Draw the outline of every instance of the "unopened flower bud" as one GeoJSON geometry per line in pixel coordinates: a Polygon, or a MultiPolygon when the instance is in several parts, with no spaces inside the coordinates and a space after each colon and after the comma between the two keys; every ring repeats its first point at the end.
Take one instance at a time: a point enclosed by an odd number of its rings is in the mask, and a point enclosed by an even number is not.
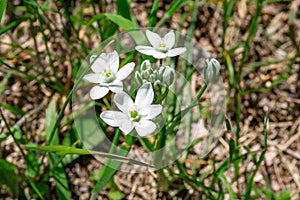
{"type": "Polygon", "coordinates": [[[142,85],[143,84],[143,80],[140,73],[137,71],[135,73],[135,81],[136,81],[138,85],[142,85]]]}
{"type": "Polygon", "coordinates": [[[149,60],[146,60],[142,62],[141,67],[141,71],[143,71],[149,68],[151,68],[151,64],[149,60]]]}
{"type": "Polygon", "coordinates": [[[141,72],[141,77],[144,79],[148,79],[149,78],[149,74],[148,70],[145,70],[141,72]]]}
{"type": "Polygon", "coordinates": [[[162,74],[163,80],[163,82],[169,86],[170,85],[173,83],[175,76],[175,72],[173,68],[167,66],[163,71],[163,76],[162,74]]]}
{"type": "Polygon", "coordinates": [[[161,87],[161,83],[158,79],[157,81],[155,81],[153,85],[154,85],[154,90],[159,90],[161,87]]]}
{"type": "Polygon", "coordinates": [[[152,84],[155,80],[155,75],[153,74],[152,73],[149,77],[149,80],[152,84]]]}
{"type": "Polygon", "coordinates": [[[208,59],[204,62],[206,62],[204,70],[204,78],[207,83],[208,83],[214,80],[214,78],[218,75],[220,68],[221,67],[219,62],[215,59],[213,58],[209,60],[208,59]]]}

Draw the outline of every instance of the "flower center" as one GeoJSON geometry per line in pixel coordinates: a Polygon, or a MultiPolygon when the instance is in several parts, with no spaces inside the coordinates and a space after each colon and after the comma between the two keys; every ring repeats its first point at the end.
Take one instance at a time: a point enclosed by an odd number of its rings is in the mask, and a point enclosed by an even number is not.
{"type": "Polygon", "coordinates": [[[141,119],[141,117],[137,111],[135,110],[131,111],[130,112],[130,117],[132,121],[137,122],[141,119]]]}
{"type": "Polygon", "coordinates": [[[163,40],[162,44],[161,42],[158,48],[159,51],[163,53],[166,53],[167,51],[165,42],[163,40]]]}
{"type": "Polygon", "coordinates": [[[110,70],[110,68],[106,69],[104,69],[104,72],[103,72],[108,79],[112,74],[110,70]]]}
{"type": "Polygon", "coordinates": [[[115,79],[115,77],[111,71],[110,66],[109,64],[108,67],[103,70],[104,71],[100,73],[104,74],[105,78],[105,82],[108,83],[110,83],[114,81],[115,79]]]}

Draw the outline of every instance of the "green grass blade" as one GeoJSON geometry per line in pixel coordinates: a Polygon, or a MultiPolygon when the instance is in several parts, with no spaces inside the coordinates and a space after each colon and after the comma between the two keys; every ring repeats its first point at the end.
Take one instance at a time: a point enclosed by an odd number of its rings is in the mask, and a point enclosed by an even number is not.
{"type": "Polygon", "coordinates": [[[71,197],[70,190],[69,190],[67,177],[64,170],[62,163],[60,161],[59,157],[56,156],[58,155],[52,154],[49,155],[50,159],[50,169],[52,173],[56,187],[56,191],[59,198],[60,199],[71,199],[71,197]],[[58,163],[59,162],[61,163],[58,163]]]}
{"type": "Polygon", "coordinates": [[[1,103],[0,102],[0,107],[4,108],[4,109],[8,110],[12,113],[16,115],[20,115],[22,116],[26,114],[28,112],[26,112],[19,108],[17,108],[13,106],[7,104],[1,103]]]}
{"type": "Polygon", "coordinates": [[[109,153],[94,151],[65,146],[60,145],[44,146],[38,146],[26,145],[27,149],[41,151],[56,153],[62,156],[69,154],[88,155],[96,155],[115,160],[119,162],[121,162],[131,164],[139,165],[143,166],[152,167],[152,166],[146,163],[131,159],[128,158],[121,155],[118,155],[109,153]]]}
{"type": "Polygon", "coordinates": [[[222,48],[224,52],[225,50],[225,38],[228,24],[234,8],[236,0],[230,0],[228,5],[228,3],[227,0],[223,0],[223,5],[224,15],[223,26],[222,43],[222,48]]]}
{"type": "Polygon", "coordinates": [[[2,22],[2,18],[3,18],[5,12],[7,1],[8,0],[1,0],[0,3],[0,24],[2,22]]]}
{"type": "Polygon", "coordinates": [[[250,178],[247,184],[246,191],[245,190],[245,195],[244,199],[246,200],[250,199],[250,195],[253,183],[254,178],[262,163],[264,159],[265,153],[267,149],[267,141],[268,133],[267,129],[269,118],[269,116],[267,112],[264,122],[264,149],[259,158],[258,163],[257,161],[255,169],[250,178]]]}
{"type": "Polygon", "coordinates": [[[117,0],[116,5],[117,3],[117,10],[119,11],[117,11],[119,15],[124,17],[125,18],[130,20],[131,16],[130,15],[130,6],[127,0],[117,0]]]}
{"type": "MultiPolygon", "coordinates": [[[[101,171],[100,175],[99,180],[96,184],[92,192],[91,200],[92,199],[96,199],[99,191],[101,191],[104,187],[112,178],[121,166],[122,163],[118,161],[114,161],[114,159],[111,163],[109,159],[101,171]]],[[[125,143],[124,143],[120,146],[120,150],[118,151],[118,155],[125,156],[127,155],[130,150],[132,145],[135,141],[135,137],[131,136],[132,135],[127,135],[125,139],[125,143]]],[[[118,140],[114,140],[115,143],[118,140]]]]}
{"type": "Polygon", "coordinates": [[[125,30],[129,30],[138,28],[138,25],[131,21],[132,20],[127,19],[120,15],[112,14],[108,13],[110,14],[105,14],[106,17],[109,18],[109,19],[120,27],[124,29],[125,30]]]}
{"type": "Polygon", "coordinates": [[[150,17],[149,23],[148,24],[148,28],[151,27],[153,27],[155,25],[156,19],[156,15],[158,10],[158,6],[159,0],[154,0],[154,1],[151,12],[150,17]]]}
{"type": "Polygon", "coordinates": [[[28,20],[30,16],[30,14],[29,16],[28,14],[20,18],[13,21],[7,25],[5,26],[1,29],[0,30],[0,35],[10,30],[11,29],[15,28],[17,26],[24,21],[28,20]]]}
{"type": "Polygon", "coordinates": [[[230,200],[235,200],[234,193],[229,182],[228,182],[226,177],[223,175],[219,175],[219,176],[221,179],[224,185],[225,185],[227,189],[229,194],[230,200]]]}
{"type": "Polygon", "coordinates": [[[59,139],[57,130],[56,129],[52,140],[50,141],[49,141],[51,134],[52,129],[55,123],[56,117],[57,117],[56,108],[56,101],[54,98],[50,103],[48,107],[47,114],[46,112],[45,124],[46,142],[50,144],[57,145],[59,144],[59,139]]]}
{"type": "MultiPolygon", "coordinates": [[[[134,22],[127,19],[122,16],[114,14],[105,14],[106,17],[123,29],[127,31],[134,30],[132,29],[136,29],[140,28],[137,26],[139,25],[134,22]]],[[[129,33],[136,42],[138,44],[142,44],[146,41],[147,41],[145,36],[142,32],[137,30],[138,31],[129,32],[129,33]]]]}
{"type": "Polygon", "coordinates": [[[162,19],[156,24],[155,28],[158,28],[162,26],[164,22],[170,18],[174,13],[184,5],[190,1],[184,0],[174,0],[176,1],[172,1],[172,3],[171,3],[169,8],[168,9],[165,13],[162,19]]]}
{"type": "Polygon", "coordinates": [[[252,42],[254,36],[258,25],[258,18],[261,14],[262,9],[264,0],[257,0],[257,6],[253,17],[251,22],[248,34],[245,45],[245,48],[243,52],[242,62],[239,68],[239,74],[241,74],[241,70],[242,66],[246,60],[247,60],[249,56],[250,46],[252,42]]]}
{"type": "MultiPolygon", "coordinates": [[[[62,164],[61,161],[57,155],[51,153],[49,154],[50,162],[50,169],[52,173],[56,187],[56,191],[59,198],[60,199],[69,199],[71,198],[68,186],[67,176],[66,175],[62,164]]],[[[54,126],[57,115],[56,110],[56,104],[57,104],[55,99],[54,99],[50,102],[46,115],[45,121],[46,142],[50,144],[51,145],[58,145],[59,143],[59,137],[57,129],[56,129],[52,140],[50,141],[49,141],[51,134],[53,126],[54,126]]]]}
{"type": "Polygon", "coordinates": [[[0,85],[0,96],[4,91],[5,89],[12,74],[13,73],[7,73],[3,79],[0,85]]]}
{"type": "Polygon", "coordinates": [[[0,183],[1,188],[3,186],[1,185],[6,185],[13,194],[17,194],[19,190],[18,187],[17,176],[15,172],[16,172],[16,167],[12,164],[11,164],[5,160],[1,159],[0,160],[0,178],[1,176],[0,183]]]}

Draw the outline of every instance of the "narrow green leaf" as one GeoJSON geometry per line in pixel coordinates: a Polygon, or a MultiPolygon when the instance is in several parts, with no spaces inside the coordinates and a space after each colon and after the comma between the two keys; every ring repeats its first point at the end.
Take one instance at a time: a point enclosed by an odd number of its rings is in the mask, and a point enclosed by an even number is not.
{"type": "Polygon", "coordinates": [[[12,73],[10,73],[6,74],[6,75],[2,81],[0,85],[0,95],[3,93],[8,83],[10,76],[11,78],[12,73]]]}
{"type": "MultiPolygon", "coordinates": [[[[113,14],[105,14],[105,16],[120,27],[127,31],[133,30],[135,29],[139,29],[138,24],[127,19],[119,15],[113,14]]],[[[146,40],[147,42],[145,35],[140,31],[136,30],[136,31],[129,32],[129,33],[136,42],[137,44],[141,44],[145,43],[146,40]]]]}
{"type": "Polygon", "coordinates": [[[5,12],[7,1],[8,0],[1,0],[0,3],[0,24],[2,22],[2,18],[3,18],[5,12]]]}
{"type": "Polygon", "coordinates": [[[70,191],[68,185],[67,177],[64,170],[63,166],[58,156],[54,154],[51,154],[49,155],[50,159],[50,166],[56,187],[56,191],[59,198],[60,199],[71,199],[71,196],[70,191]],[[58,163],[59,162],[61,163],[58,163]]]}
{"type": "Polygon", "coordinates": [[[229,150],[230,158],[229,157],[230,161],[231,161],[235,151],[235,143],[233,139],[230,139],[229,144],[229,148],[230,146],[229,150]]]}
{"type": "Polygon", "coordinates": [[[59,139],[57,129],[54,133],[53,139],[52,140],[50,144],[49,141],[50,137],[51,139],[51,133],[56,120],[57,115],[56,112],[56,101],[54,98],[50,103],[47,110],[45,121],[45,126],[46,140],[47,144],[59,145],[59,139]]]}
{"type": "MultiPolygon", "coordinates": [[[[92,192],[91,200],[92,199],[96,199],[97,196],[99,191],[101,191],[104,187],[112,178],[121,166],[120,160],[113,160],[111,163],[109,159],[101,171],[99,179],[94,188],[92,192]]],[[[125,156],[127,155],[130,150],[132,145],[134,142],[136,138],[130,135],[127,135],[125,139],[126,144],[125,142],[123,145],[122,144],[118,152],[118,155],[125,156]]]]}
{"type": "Polygon", "coordinates": [[[154,0],[154,2],[152,6],[150,18],[148,25],[148,27],[153,27],[155,25],[156,19],[156,15],[158,10],[158,6],[159,0],[154,0]]]}
{"type": "Polygon", "coordinates": [[[12,164],[6,161],[7,160],[0,159],[0,186],[5,185],[9,188],[10,192],[11,192],[14,194],[18,192],[18,185],[16,171],[16,167],[12,164]]]}
{"type": "Polygon", "coordinates": [[[137,24],[136,24],[128,19],[127,19],[122,16],[114,14],[109,13],[104,15],[120,27],[124,29],[125,30],[130,30],[138,28],[137,24]]]}
{"type": "Polygon", "coordinates": [[[235,200],[234,193],[231,187],[230,182],[229,184],[225,176],[222,174],[223,175],[219,175],[219,176],[226,187],[228,191],[230,199],[231,200],[235,200]]]}
{"type": "Polygon", "coordinates": [[[49,152],[54,152],[59,154],[63,156],[69,154],[88,155],[97,155],[105,157],[111,159],[117,160],[117,161],[126,163],[139,165],[143,166],[152,167],[151,165],[138,161],[122,156],[108,153],[95,151],[90,151],[88,150],[71,147],[64,146],[60,145],[46,146],[40,146],[26,145],[27,149],[34,150],[49,152]]]}
{"type": "Polygon", "coordinates": [[[118,14],[122,16],[127,19],[130,19],[130,8],[129,4],[127,0],[117,0],[116,5],[117,3],[117,6],[118,14]]]}
{"type": "Polygon", "coordinates": [[[155,28],[158,28],[162,26],[164,22],[168,19],[180,8],[188,2],[190,1],[184,0],[176,0],[172,1],[172,2],[162,18],[161,19],[156,25],[155,28]]]}
{"type": "Polygon", "coordinates": [[[19,108],[17,108],[13,106],[7,104],[1,103],[0,102],[0,107],[1,107],[8,110],[12,113],[16,115],[20,115],[22,116],[26,114],[28,112],[26,112],[19,108]]]}
{"type": "Polygon", "coordinates": [[[250,178],[247,184],[246,190],[245,193],[245,198],[243,199],[247,200],[250,199],[250,195],[252,188],[254,178],[262,163],[264,159],[265,153],[267,149],[267,140],[268,134],[267,129],[268,117],[268,113],[267,113],[265,118],[264,125],[264,149],[259,158],[258,163],[257,161],[255,169],[250,178]]]}
{"type": "Polygon", "coordinates": [[[180,8],[186,3],[189,1],[186,0],[174,0],[176,1],[172,1],[172,4],[171,2],[170,6],[166,12],[166,15],[171,16],[180,8]]]}
{"type": "MultiPolygon", "coordinates": [[[[67,178],[62,164],[60,158],[56,155],[51,153],[49,154],[50,162],[50,169],[52,173],[56,187],[56,191],[59,198],[60,199],[69,199],[71,198],[69,190],[67,178]]],[[[51,135],[54,127],[57,115],[56,110],[56,101],[54,98],[50,103],[47,110],[45,121],[46,143],[52,145],[58,145],[59,143],[59,137],[57,129],[53,132],[53,136],[51,135]],[[54,138],[51,140],[50,142],[50,138],[54,138]]],[[[53,146],[49,146],[50,148],[53,146]]]]}
{"type": "Polygon", "coordinates": [[[48,7],[44,5],[39,3],[35,0],[25,0],[25,3],[29,4],[42,10],[47,11],[56,12],[58,12],[50,7],[48,7]]]}
{"type": "Polygon", "coordinates": [[[26,15],[22,17],[13,21],[9,24],[5,26],[1,29],[0,30],[0,35],[10,30],[11,29],[15,28],[17,26],[24,21],[27,21],[25,20],[29,19],[30,15],[26,15]]]}

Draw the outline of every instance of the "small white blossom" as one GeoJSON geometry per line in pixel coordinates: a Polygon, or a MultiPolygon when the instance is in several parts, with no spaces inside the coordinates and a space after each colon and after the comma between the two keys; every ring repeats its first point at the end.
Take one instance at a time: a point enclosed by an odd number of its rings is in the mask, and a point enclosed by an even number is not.
{"type": "Polygon", "coordinates": [[[148,30],[146,30],[146,34],[147,38],[152,46],[136,46],[136,50],[142,53],[143,54],[152,56],[157,59],[162,59],[168,57],[174,57],[179,55],[185,52],[187,48],[182,47],[178,48],[173,48],[173,47],[175,43],[175,34],[172,30],[169,32],[162,38],[157,34],[148,30]]]}
{"type": "Polygon", "coordinates": [[[109,91],[116,92],[123,90],[123,85],[122,80],[128,77],[131,72],[133,71],[135,64],[131,62],[127,64],[118,70],[119,66],[119,57],[118,52],[114,51],[111,53],[103,53],[97,57],[93,55],[90,60],[92,64],[91,68],[94,73],[91,73],[84,76],[83,79],[89,82],[98,84],[91,89],[90,93],[90,97],[95,100],[95,99],[99,99],[106,95],[109,91]]]}
{"type": "Polygon", "coordinates": [[[214,79],[218,74],[221,67],[219,62],[215,59],[214,58],[210,59],[206,59],[205,63],[204,74],[204,78],[207,83],[213,81],[214,79]]]}
{"type": "Polygon", "coordinates": [[[153,89],[151,83],[147,82],[139,88],[136,96],[135,103],[128,94],[122,91],[117,93],[114,98],[114,102],[120,111],[105,111],[100,114],[101,119],[108,124],[113,127],[118,127],[127,135],[135,128],[138,135],[142,137],[147,136],[155,131],[156,127],[155,123],[151,120],[156,117],[160,114],[162,110],[162,106],[158,104],[151,105],[154,97],[153,89]]]}

